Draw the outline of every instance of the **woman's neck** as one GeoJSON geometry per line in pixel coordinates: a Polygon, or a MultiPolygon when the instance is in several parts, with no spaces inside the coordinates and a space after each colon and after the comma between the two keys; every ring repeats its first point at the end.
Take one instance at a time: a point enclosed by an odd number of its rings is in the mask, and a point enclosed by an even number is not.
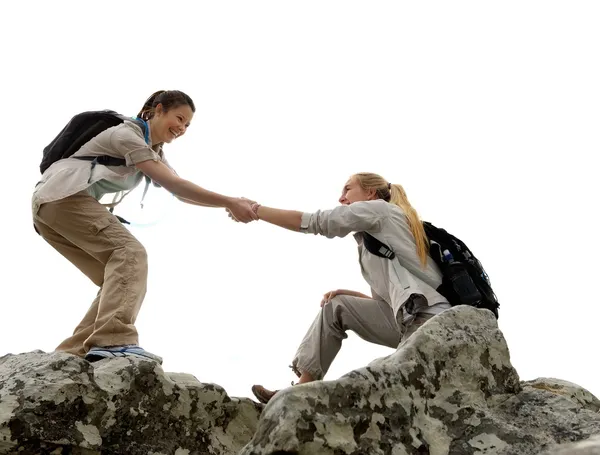
{"type": "Polygon", "coordinates": [[[147,122],[149,133],[149,138],[150,142],[148,145],[152,147],[158,143],[159,143],[159,138],[156,137],[156,133],[154,128],[153,127],[153,119],[149,119],[147,122]]]}

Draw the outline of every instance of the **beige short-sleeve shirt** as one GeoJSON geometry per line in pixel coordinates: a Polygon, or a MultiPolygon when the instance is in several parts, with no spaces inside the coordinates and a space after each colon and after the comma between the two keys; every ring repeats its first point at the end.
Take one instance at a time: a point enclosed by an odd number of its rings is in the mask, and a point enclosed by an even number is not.
{"type": "Polygon", "coordinates": [[[71,157],[54,162],[44,173],[35,188],[32,199],[32,208],[34,215],[42,204],[58,200],[80,192],[101,181],[121,190],[122,195],[116,194],[115,199],[121,200],[124,194],[135,188],[143,179],[143,173],[136,168],[136,164],[148,160],[161,161],[170,167],[164,156],[161,144],[152,145],[146,144],[141,127],[134,122],[125,122],[102,132],[85,144],[71,157]],[[127,166],[106,166],[98,164],[92,167],[91,162],[77,159],[76,156],[103,156],[105,155],[125,159],[127,166]]]}

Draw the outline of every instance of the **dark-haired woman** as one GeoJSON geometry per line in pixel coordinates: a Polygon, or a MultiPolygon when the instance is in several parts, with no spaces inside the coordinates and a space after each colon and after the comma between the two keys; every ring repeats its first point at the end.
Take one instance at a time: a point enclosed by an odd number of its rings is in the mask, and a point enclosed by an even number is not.
{"type": "Polygon", "coordinates": [[[145,175],[183,201],[196,205],[227,208],[239,221],[248,222],[257,219],[251,208],[251,201],[241,198],[234,198],[209,191],[177,176],[165,159],[163,145],[183,135],[189,126],[195,111],[193,100],[181,91],[157,91],[146,102],[137,117],[145,122],[145,130],[133,119],[104,131],[85,144],[72,157],[56,161],[45,171],[35,189],[32,200],[34,225],[42,237],[97,285],[99,290],[91,306],[71,336],[63,341],[56,349],[84,357],[91,361],[109,357],[135,356],[162,362],[160,357],[146,351],[139,346],[135,322],[146,292],[148,265],[146,251],[140,243],[99,200],[105,195],[114,193],[113,207],[143,180],[145,175]],[[125,159],[126,166],[105,166],[76,158],[77,156],[107,156],[125,159]]]}

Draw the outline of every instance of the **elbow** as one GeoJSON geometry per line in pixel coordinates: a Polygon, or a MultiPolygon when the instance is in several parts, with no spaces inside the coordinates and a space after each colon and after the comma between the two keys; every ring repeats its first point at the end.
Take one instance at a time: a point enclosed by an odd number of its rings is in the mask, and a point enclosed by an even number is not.
{"type": "Polygon", "coordinates": [[[179,193],[183,180],[175,174],[165,165],[163,163],[152,160],[147,160],[136,164],[137,168],[154,182],[173,194],[180,195],[179,193]]]}
{"type": "Polygon", "coordinates": [[[309,234],[318,235],[328,238],[333,238],[337,236],[326,227],[317,225],[311,227],[310,226],[306,229],[302,229],[302,231],[309,234]]]}
{"type": "Polygon", "coordinates": [[[322,211],[318,211],[314,213],[305,212],[301,214],[299,219],[300,225],[299,231],[309,234],[318,235],[328,238],[344,237],[348,232],[338,223],[324,215],[322,211]]]}
{"type": "Polygon", "coordinates": [[[327,219],[317,219],[316,222],[311,230],[314,234],[319,235],[328,238],[344,237],[347,233],[341,228],[340,224],[327,219]]]}
{"type": "Polygon", "coordinates": [[[322,236],[328,238],[343,237],[345,234],[340,233],[340,225],[324,212],[318,209],[315,213],[303,213],[301,221],[302,231],[304,232],[322,236]]]}
{"type": "Polygon", "coordinates": [[[158,181],[159,184],[165,189],[171,193],[175,195],[176,198],[185,202],[184,197],[183,199],[181,193],[184,181],[184,180],[177,177],[178,178],[170,178],[163,181],[158,181]]]}
{"type": "Polygon", "coordinates": [[[337,228],[332,228],[326,227],[328,228],[321,229],[317,231],[315,231],[315,234],[318,234],[330,239],[335,238],[343,238],[351,231],[341,230],[337,228]]]}

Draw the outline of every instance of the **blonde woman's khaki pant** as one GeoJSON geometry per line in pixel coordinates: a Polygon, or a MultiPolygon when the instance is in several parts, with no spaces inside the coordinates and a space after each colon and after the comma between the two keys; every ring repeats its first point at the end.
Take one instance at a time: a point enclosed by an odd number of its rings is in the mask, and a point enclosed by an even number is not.
{"type": "Polygon", "coordinates": [[[96,199],[83,192],[57,201],[43,204],[34,218],[34,224],[37,230],[46,241],[101,288],[86,314],[74,331],[72,336],[63,341],[56,349],[82,356],[92,347],[121,345],[138,343],[138,335],[134,324],[146,292],[147,282],[147,256],[144,248],[136,238],[104,207],[96,199]]]}
{"type": "Polygon", "coordinates": [[[409,324],[398,324],[392,309],[389,304],[383,301],[344,295],[338,295],[323,307],[311,325],[300,345],[292,362],[292,366],[295,371],[308,373],[315,379],[319,380],[325,376],[341,347],[343,340],[347,338],[346,331],[350,330],[354,332],[361,338],[367,341],[392,348],[396,348],[402,340],[409,338],[420,326],[434,315],[418,313],[409,324]]]}

